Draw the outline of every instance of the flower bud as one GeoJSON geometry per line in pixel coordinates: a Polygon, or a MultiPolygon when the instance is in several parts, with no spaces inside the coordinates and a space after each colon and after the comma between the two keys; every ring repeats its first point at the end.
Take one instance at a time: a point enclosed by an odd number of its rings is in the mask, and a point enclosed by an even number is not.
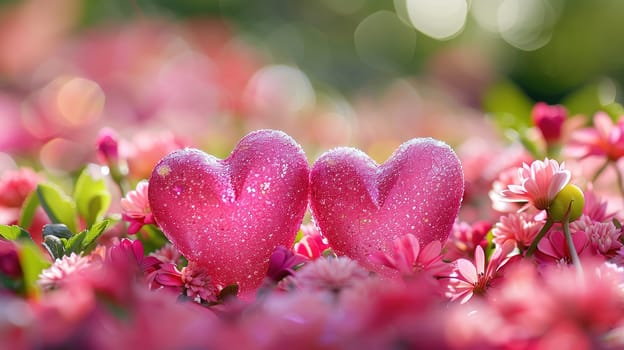
{"type": "Polygon", "coordinates": [[[108,128],[103,128],[100,132],[96,141],[98,157],[103,164],[107,165],[116,164],[119,158],[118,143],[118,137],[113,130],[108,128]]]}
{"type": "Polygon", "coordinates": [[[564,106],[558,105],[549,105],[543,102],[539,102],[534,107],[532,111],[532,117],[534,124],[538,127],[547,143],[557,142],[560,138],[561,134],[562,126],[567,117],[567,112],[564,106]]]}
{"type": "Polygon", "coordinates": [[[577,186],[572,184],[568,184],[557,194],[547,211],[550,218],[556,222],[562,222],[565,218],[567,213],[569,222],[576,220],[582,215],[584,204],[584,195],[581,189],[577,186]]]}

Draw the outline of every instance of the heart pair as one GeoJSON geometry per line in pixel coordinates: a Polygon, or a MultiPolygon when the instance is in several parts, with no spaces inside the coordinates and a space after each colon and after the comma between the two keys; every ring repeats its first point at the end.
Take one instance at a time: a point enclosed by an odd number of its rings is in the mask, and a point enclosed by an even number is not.
{"type": "Polygon", "coordinates": [[[463,193],[463,174],[459,160],[447,144],[428,138],[411,140],[400,146],[385,164],[378,165],[363,152],[350,148],[339,148],[326,152],[310,168],[303,150],[290,136],[276,130],[260,130],[245,136],[227,159],[222,160],[195,149],[187,149],[176,151],[163,158],[154,168],[149,183],[149,201],[154,217],[167,237],[187,259],[204,265],[217,284],[225,285],[238,283],[243,293],[253,291],[263,280],[271,253],[279,245],[292,246],[309,202],[314,221],[337,254],[351,257],[368,269],[384,272],[369,264],[368,257],[373,252],[386,249],[387,242],[407,233],[413,233],[423,245],[435,240],[445,242],[457,215],[463,193]]]}

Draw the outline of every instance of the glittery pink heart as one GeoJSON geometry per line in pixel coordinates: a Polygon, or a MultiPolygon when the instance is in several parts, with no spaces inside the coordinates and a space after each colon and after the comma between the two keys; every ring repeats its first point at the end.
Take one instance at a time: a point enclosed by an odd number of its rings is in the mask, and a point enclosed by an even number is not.
{"type": "Polygon", "coordinates": [[[306,209],[309,190],[309,166],[301,147],[290,137],[284,133],[272,130],[262,130],[251,133],[242,139],[227,159],[222,160],[195,149],[187,149],[176,151],[162,159],[153,170],[149,183],[149,203],[155,219],[167,237],[188,260],[203,264],[216,283],[223,285],[238,283],[242,293],[248,293],[261,283],[268,267],[269,257],[278,245],[292,246],[306,209]]]}
{"type": "Polygon", "coordinates": [[[433,240],[446,241],[459,210],[464,187],[463,172],[459,160],[450,147],[441,141],[426,138],[411,140],[401,145],[385,163],[379,166],[363,152],[350,148],[338,148],[327,152],[314,163],[311,172],[311,192],[310,205],[314,220],[337,254],[351,257],[369,269],[388,274],[387,270],[372,265],[368,259],[370,254],[378,250],[386,251],[387,243],[407,233],[412,233],[417,237],[422,247],[433,240]]]}

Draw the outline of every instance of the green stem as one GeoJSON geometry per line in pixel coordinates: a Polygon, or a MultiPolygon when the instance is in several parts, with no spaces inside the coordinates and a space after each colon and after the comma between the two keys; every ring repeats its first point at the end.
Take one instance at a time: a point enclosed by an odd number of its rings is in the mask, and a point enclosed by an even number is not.
{"type": "Polygon", "coordinates": [[[595,183],[600,175],[601,175],[610,163],[610,161],[608,158],[603,165],[598,169],[594,175],[591,180],[592,183],[595,183]]]}
{"type": "Polygon", "coordinates": [[[544,225],[530,245],[526,252],[525,256],[527,257],[531,257],[536,249],[537,249],[538,244],[544,236],[550,229],[554,223],[554,222],[549,216],[546,221],[544,225]]]}
{"type": "MultiPolygon", "coordinates": [[[[578,269],[576,270],[582,271],[582,268],[580,260],[572,239],[569,227],[569,214],[570,210],[568,209],[564,218],[563,223],[563,229],[570,255],[573,265],[578,269]]],[[[569,208],[571,207],[573,201],[571,201],[569,208]]]]}
{"type": "Polygon", "coordinates": [[[624,201],[624,184],[622,180],[622,175],[619,168],[618,167],[616,162],[613,162],[613,165],[616,173],[617,181],[618,188],[623,199],[624,201]]]}

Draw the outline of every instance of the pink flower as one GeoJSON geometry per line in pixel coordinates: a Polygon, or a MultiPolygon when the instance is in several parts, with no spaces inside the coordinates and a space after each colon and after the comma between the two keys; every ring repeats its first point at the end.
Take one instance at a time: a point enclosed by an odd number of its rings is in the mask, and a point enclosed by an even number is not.
{"type": "Polygon", "coordinates": [[[164,263],[170,263],[177,264],[181,263],[181,259],[182,257],[181,253],[177,249],[177,248],[170,243],[167,243],[159,249],[149,254],[151,256],[155,257],[160,261],[164,263]]]}
{"type": "MultiPolygon", "coordinates": [[[[558,231],[551,231],[538,243],[538,253],[535,255],[540,263],[553,263],[566,265],[572,262],[570,251],[563,232],[556,230],[558,231]]],[[[571,234],[573,243],[576,251],[579,257],[591,255],[590,249],[586,249],[589,245],[589,240],[585,232],[581,231],[573,231],[571,234]]]]}
{"type": "Polygon", "coordinates": [[[513,257],[507,256],[514,250],[514,243],[508,242],[501,246],[497,246],[487,262],[484,251],[481,246],[476,246],[474,261],[463,258],[456,260],[456,271],[451,275],[450,292],[448,293],[452,300],[456,300],[460,299],[460,303],[465,303],[469,301],[473,295],[485,295],[488,289],[494,284],[495,280],[502,276],[503,267],[507,266],[511,259],[517,260],[518,254],[513,257]]]}
{"type": "Polygon", "coordinates": [[[183,283],[186,291],[186,295],[197,302],[206,301],[213,302],[217,301],[217,286],[213,283],[212,279],[205,269],[193,262],[189,262],[187,266],[182,269],[181,274],[181,280],[183,283]]]}
{"type": "Polygon", "coordinates": [[[370,256],[370,261],[376,264],[383,265],[396,270],[400,272],[402,276],[411,276],[423,271],[435,276],[448,276],[452,267],[442,260],[442,244],[438,241],[432,241],[426,246],[421,251],[419,242],[415,236],[411,234],[407,234],[396,239],[390,247],[390,253],[376,252],[370,256]]]}
{"type": "Polygon", "coordinates": [[[521,251],[529,247],[544,224],[534,220],[533,215],[524,212],[522,213],[511,213],[505,216],[501,216],[500,221],[497,223],[492,231],[494,237],[492,241],[498,245],[503,245],[505,242],[510,241],[514,243],[521,251]]]}
{"type": "Polygon", "coordinates": [[[593,190],[593,186],[590,184],[587,189],[583,191],[585,200],[583,210],[583,214],[589,217],[592,221],[605,222],[610,221],[615,215],[615,213],[608,213],[607,210],[608,206],[608,202],[602,198],[597,195],[593,190]]]}
{"type": "Polygon", "coordinates": [[[141,241],[137,240],[131,240],[124,237],[120,242],[109,247],[107,254],[107,260],[113,263],[117,263],[125,265],[126,262],[130,262],[139,266],[144,256],[144,250],[141,241]]]}
{"type": "Polygon", "coordinates": [[[370,274],[365,270],[359,266],[357,262],[346,257],[338,257],[336,258],[319,258],[303,266],[293,277],[293,283],[297,289],[310,290],[322,290],[334,292],[338,292],[344,289],[353,287],[354,285],[367,279],[370,274]]]}
{"type": "Polygon", "coordinates": [[[567,112],[564,106],[560,105],[549,105],[543,102],[539,102],[533,107],[532,114],[533,123],[538,127],[547,143],[555,142],[559,140],[561,136],[562,127],[567,117],[567,112]]]}
{"type": "Polygon", "coordinates": [[[5,240],[0,237],[0,273],[11,278],[17,278],[22,276],[22,270],[20,262],[16,243],[12,241],[5,240]]]}
{"type": "Polygon", "coordinates": [[[614,161],[624,156],[624,118],[621,117],[615,125],[610,116],[604,112],[599,112],[594,115],[593,121],[594,127],[581,129],[572,133],[570,142],[566,151],[567,155],[576,158],[585,158],[591,156],[604,156],[608,159],[614,161]]]}
{"type": "Polygon", "coordinates": [[[18,170],[10,170],[5,172],[0,180],[0,207],[20,208],[32,191],[34,191],[41,179],[34,171],[28,168],[22,168],[18,170]]]}
{"type": "Polygon", "coordinates": [[[131,144],[126,146],[127,159],[129,171],[129,176],[134,179],[144,179],[149,177],[154,167],[161,158],[173,151],[184,147],[188,143],[181,140],[173,134],[164,132],[159,134],[145,132],[138,134],[133,139],[131,144]]]}
{"type": "Polygon", "coordinates": [[[589,238],[592,247],[596,252],[609,257],[614,256],[617,251],[623,246],[619,240],[622,230],[615,227],[615,225],[611,222],[602,223],[600,222],[596,222],[586,228],[585,232],[589,238]]]}
{"type": "Polygon", "coordinates": [[[492,226],[491,222],[481,221],[471,225],[465,222],[460,222],[454,224],[448,240],[445,245],[446,252],[444,258],[446,260],[455,260],[461,257],[468,257],[472,258],[476,247],[478,245],[484,248],[488,246],[487,235],[492,226]]]}
{"type": "Polygon", "coordinates": [[[119,138],[113,129],[107,128],[103,128],[100,132],[98,136],[96,141],[97,153],[98,158],[102,164],[108,165],[117,163],[119,159],[119,138]]]}
{"type": "Polygon", "coordinates": [[[324,251],[330,247],[326,239],[322,236],[317,228],[312,224],[301,224],[301,232],[303,233],[303,237],[294,245],[294,251],[299,254],[309,258],[310,259],[315,259],[321,257],[324,251]]]}
{"type": "Polygon", "coordinates": [[[69,256],[64,256],[60,259],[56,259],[52,266],[42,271],[37,282],[42,289],[47,290],[51,290],[62,286],[67,282],[69,277],[75,277],[86,271],[91,265],[89,258],[73,253],[69,256]]]}
{"type": "Polygon", "coordinates": [[[509,185],[507,190],[503,190],[501,194],[504,200],[514,202],[528,202],[540,210],[548,209],[555,197],[568,183],[571,177],[570,171],[564,169],[564,163],[559,164],[556,160],[546,158],[543,162],[538,160],[534,161],[530,166],[525,163],[519,170],[520,185],[515,184],[509,185]]]}
{"type": "MultiPolygon", "coordinates": [[[[11,170],[5,171],[0,179],[0,224],[13,225],[18,223],[20,216],[22,206],[28,197],[36,188],[38,184],[43,179],[30,168],[21,168],[17,170],[11,170]]],[[[40,206],[36,211],[30,226],[24,228],[29,232],[36,243],[41,244],[43,240],[42,232],[43,226],[50,223],[49,219],[42,208],[40,206]]]]}
{"type": "Polygon", "coordinates": [[[207,271],[196,263],[189,262],[189,264],[180,271],[174,264],[169,263],[165,263],[161,265],[159,270],[155,271],[152,285],[152,289],[166,289],[178,294],[183,294],[189,297],[194,301],[199,303],[203,301],[214,302],[217,300],[217,289],[207,271]]]}
{"type": "Polygon", "coordinates": [[[275,282],[278,282],[284,278],[295,273],[294,267],[304,262],[306,258],[298,254],[296,254],[284,246],[277,246],[269,259],[269,265],[267,273],[267,277],[268,277],[275,282]]]}
{"type": "Polygon", "coordinates": [[[155,223],[149,204],[148,197],[148,182],[144,180],[137,184],[136,190],[128,192],[125,197],[121,199],[122,216],[123,220],[130,223],[128,230],[128,234],[134,234],[140,230],[143,225],[155,223]]]}

